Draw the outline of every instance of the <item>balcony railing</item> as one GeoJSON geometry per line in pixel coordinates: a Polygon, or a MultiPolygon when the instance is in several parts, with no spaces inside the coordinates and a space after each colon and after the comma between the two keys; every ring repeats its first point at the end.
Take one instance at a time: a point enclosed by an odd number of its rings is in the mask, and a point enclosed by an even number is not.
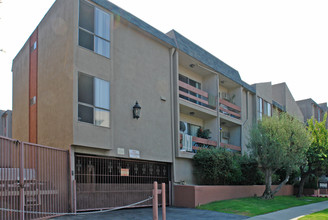
{"type": "Polygon", "coordinates": [[[220,142],[220,147],[222,147],[230,149],[237,151],[241,151],[241,147],[229,144],[221,143],[220,142]]]}
{"type": "MultiPolygon", "coordinates": [[[[193,151],[196,151],[202,149],[207,148],[211,146],[215,147],[217,146],[217,142],[215,141],[202,138],[193,136],[192,139],[192,147],[193,151]]],[[[180,149],[182,149],[182,134],[180,134],[180,149]]]]}
{"type": "Polygon", "coordinates": [[[229,102],[229,101],[223,99],[219,99],[220,105],[219,103],[219,108],[220,112],[224,114],[237,119],[241,119],[241,108],[238,106],[234,104],[229,102]]]}
{"type": "Polygon", "coordinates": [[[181,81],[179,81],[179,97],[192,102],[201,106],[202,106],[215,110],[216,108],[216,97],[210,95],[206,92],[181,81]]]}

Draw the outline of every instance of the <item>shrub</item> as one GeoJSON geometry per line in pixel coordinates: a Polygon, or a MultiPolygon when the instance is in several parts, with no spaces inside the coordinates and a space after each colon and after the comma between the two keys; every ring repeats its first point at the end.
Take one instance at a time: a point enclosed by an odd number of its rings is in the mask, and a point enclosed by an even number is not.
{"type": "Polygon", "coordinates": [[[210,185],[245,185],[264,184],[264,178],[258,167],[257,161],[251,159],[246,156],[236,155],[230,152],[223,148],[216,149],[212,147],[211,149],[201,150],[196,153],[194,157],[195,174],[196,174],[199,184],[210,185]]]}

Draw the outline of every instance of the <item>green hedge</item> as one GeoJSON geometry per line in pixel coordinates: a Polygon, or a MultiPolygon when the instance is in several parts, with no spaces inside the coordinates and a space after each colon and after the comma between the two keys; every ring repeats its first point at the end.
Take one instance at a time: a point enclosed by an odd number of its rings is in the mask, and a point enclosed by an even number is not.
{"type": "Polygon", "coordinates": [[[216,149],[212,148],[212,149],[201,150],[196,153],[194,157],[195,174],[196,174],[199,184],[210,185],[246,185],[263,184],[263,174],[259,171],[257,163],[253,160],[245,156],[235,155],[228,151],[223,148],[216,149]]]}

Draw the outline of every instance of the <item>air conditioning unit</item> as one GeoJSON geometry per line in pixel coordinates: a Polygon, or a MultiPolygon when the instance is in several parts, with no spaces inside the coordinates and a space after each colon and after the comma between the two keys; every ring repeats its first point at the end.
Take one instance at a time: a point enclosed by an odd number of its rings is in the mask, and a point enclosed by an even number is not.
{"type": "Polygon", "coordinates": [[[231,138],[230,137],[230,132],[222,132],[222,138],[227,139],[231,138]]]}
{"type": "Polygon", "coordinates": [[[180,121],[180,126],[179,124],[180,130],[180,132],[186,134],[188,134],[188,123],[186,122],[180,121]]]}

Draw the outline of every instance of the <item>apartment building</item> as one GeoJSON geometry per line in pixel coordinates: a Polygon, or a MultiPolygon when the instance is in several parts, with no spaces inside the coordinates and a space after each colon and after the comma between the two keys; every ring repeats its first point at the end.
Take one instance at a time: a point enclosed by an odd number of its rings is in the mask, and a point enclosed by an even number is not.
{"type": "Polygon", "coordinates": [[[8,110],[5,111],[1,110],[0,111],[0,136],[8,137],[11,138],[12,136],[12,111],[8,110]]]}
{"type": "MultiPolygon", "coordinates": [[[[193,170],[192,158],[198,149],[210,147],[223,147],[233,152],[242,154],[247,152],[248,133],[253,123],[260,119],[264,114],[271,115],[272,109],[286,111],[303,121],[303,116],[286,84],[261,83],[250,86],[241,79],[239,72],[174,30],[165,34],[106,0],[57,0],[24,45],[13,61],[13,109],[12,130],[13,138],[38,144],[71,150],[72,178],[77,183],[77,210],[86,210],[104,208],[105,201],[112,206],[119,206],[130,202],[144,199],[144,192],[151,189],[152,181],[165,182],[169,186],[176,182],[197,183],[193,170]]],[[[171,187],[168,187],[169,203],[173,202],[171,187]]]]}
{"type": "MultiPolygon", "coordinates": [[[[323,120],[324,115],[327,113],[328,115],[328,110],[327,103],[323,103],[319,104],[314,101],[313,99],[309,98],[310,99],[306,99],[297,101],[297,103],[302,112],[304,116],[304,123],[307,123],[307,120],[312,118],[312,117],[319,122],[323,120]]],[[[328,123],[326,120],[326,127],[328,130],[328,123]]]]}
{"type": "Polygon", "coordinates": [[[264,83],[258,83],[253,85],[256,91],[256,115],[257,120],[261,120],[262,116],[271,116],[274,111],[282,112],[286,112],[301,121],[305,121],[301,110],[297,104],[288,87],[286,83],[273,84],[270,82],[266,82],[264,83]]]}
{"type": "Polygon", "coordinates": [[[71,150],[72,178],[76,180],[77,188],[77,202],[78,210],[102,208],[104,200],[111,198],[111,206],[123,206],[122,193],[126,195],[131,201],[148,198],[141,193],[150,187],[153,181],[169,183],[171,179],[173,142],[172,135],[174,131],[172,124],[174,117],[173,112],[172,79],[174,40],[130,14],[105,0],[82,1],[76,0],[57,0],[24,45],[13,61],[13,138],[38,144],[71,150]],[[105,187],[106,184],[122,184],[114,192],[105,187]],[[133,107],[141,107],[140,115],[133,115],[133,107]],[[98,189],[90,190],[86,185],[91,184],[98,189]],[[138,192],[129,194],[134,186],[138,192]]]}

